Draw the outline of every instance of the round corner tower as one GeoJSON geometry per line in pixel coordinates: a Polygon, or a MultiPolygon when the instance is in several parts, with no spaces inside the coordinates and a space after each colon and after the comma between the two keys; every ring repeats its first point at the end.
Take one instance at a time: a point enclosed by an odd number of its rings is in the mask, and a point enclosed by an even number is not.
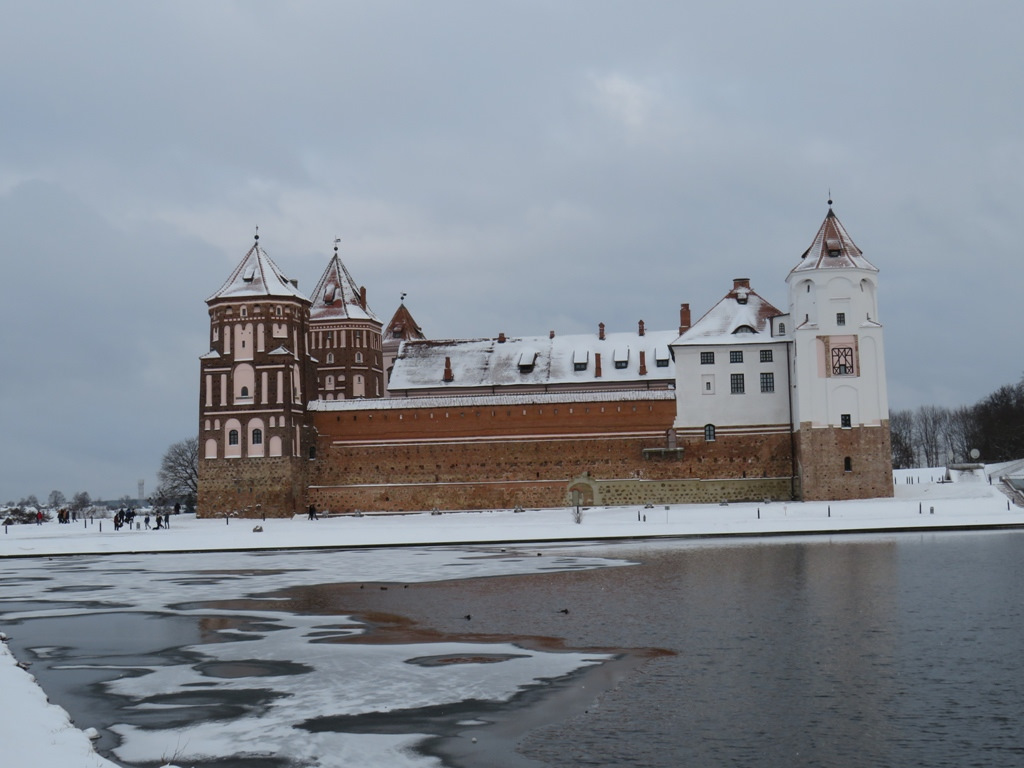
{"type": "Polygon", "coordinates": [[[257,240],[217,293],[207,299],[210,321],[210,351],[200,358],[199,461],[198,515],[291,516],[305,509],[309,460],[314,458],[315,441],[306,402],[315,396],[315,365],[306,346],[310,301],[300,293],[296,282],[285,277],[259,244],[257,240]]]}

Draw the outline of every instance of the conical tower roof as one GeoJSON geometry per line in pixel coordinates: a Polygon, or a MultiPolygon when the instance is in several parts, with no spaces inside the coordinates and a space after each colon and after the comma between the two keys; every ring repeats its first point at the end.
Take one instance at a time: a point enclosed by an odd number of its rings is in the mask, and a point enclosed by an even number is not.
{"type": "Polygon", "coordinates": [[[268,297],[290,298],[308,301],[295,284],[284,275],[269,256],[259,245],[258,234],[253,245],[220,289],[207,299],[207,303],[220,299],[238,299],[268,297]]]}
{"type": "Polygon", "coordinates": [[[384,334],[385,340],[392,339],[406,340],[421,339],[426,339],[425,335],[403,302],[402,302],[385,329],[384,334]]]}
{"type": "Polygon", "coordinates": [[[335,246],[335,251],[316,287],[311,295],[312,306],[310,312],[311,321],[348,319],[369,320],[380,323],[379,319],[365,303],[365,297],[340,259],[335,246]]]}
{"type": "Polygon", "coordinates": [[[811,245],[803,254],[800,263],[790,272],[795,273],[818,269],[839,268],[848,268],[863,269],[878,272],[877,268],[865,258],[833,211],[830,205],[827,215],[811,245]]]}

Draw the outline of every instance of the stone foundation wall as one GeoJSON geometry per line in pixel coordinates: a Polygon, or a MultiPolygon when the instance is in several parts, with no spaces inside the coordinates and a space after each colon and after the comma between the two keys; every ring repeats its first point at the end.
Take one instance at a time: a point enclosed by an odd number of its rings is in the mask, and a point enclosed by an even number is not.
{"type": "Polygon", "coordinates": [[[812,428],[809,423],[802,423],[796,435],[796,455],[801,482],[800,497],[808,501],[819,501],[835,499],[858,499],[888,497],[894,496],[892,474],[890,435],[888,421],[884,421],[881,427],[827,428],[812,428]],[[850,471],[845,470],[845,457],[851,458],[850,471]]]}
{"type": "Polygon", "coordinates": [[[307,460],[287,457],[246,458],[200,460],[200,481],[197,505],[197,517],[215,517],[231,514],[247,517],[289,517],[306,510],[307,460]]]}

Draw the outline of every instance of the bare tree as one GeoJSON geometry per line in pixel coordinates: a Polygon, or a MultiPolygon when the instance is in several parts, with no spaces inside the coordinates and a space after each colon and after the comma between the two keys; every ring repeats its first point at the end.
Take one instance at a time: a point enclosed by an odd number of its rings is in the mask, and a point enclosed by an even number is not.
{"type": "Polygon", "coordinates": [[[910,409],[891,411],[889,422],[890,427],[892,458],[893,467],[897,469],[907,469],[916,466],[914,444],[914,415],[910,409]]]}
{"type": "Polygon", "coordinates": [[[929,467],[937,467],[945,464],[945,457],[943,453],[945,426],[948,419],[948,410],[939,406],[920,406],[915,414],[915,442],[924,466],[929,467]]]}
{"type": "Polygon", "coordinates": [[[159,484],[158,493],[162,498],[179,498],[190,504],[194,504],[198,488],[198,437],[192,437],[171,445],[163,457],[161,467],[157,475],[159,484]]]}
{"type": "Polygon", "coordinates": [[[54,490],[50,492],[48,499],[48,506],[53,509],[59,508],[65,505],[66,499],[63,493],[57,490],[54,490]]]}
{"type": "Polygon", "coordinates": [[[89,493],[85,491],[74,494],[71,504],[72,509],[79,511],[85,510],[92,505],[92,500],[89,493]]]}

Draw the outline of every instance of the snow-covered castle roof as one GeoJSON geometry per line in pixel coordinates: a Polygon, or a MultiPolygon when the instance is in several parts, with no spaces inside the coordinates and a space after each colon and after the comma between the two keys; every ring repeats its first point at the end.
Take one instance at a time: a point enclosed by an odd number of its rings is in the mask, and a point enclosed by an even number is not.
{"type": "Polygon", "coordinates": [[[857,268],[878,272],[877,268],[865,258],[830,207],[825,219],[810,246],[801,257],[801,262],[793,268],[792,274],[821,268],[857,268]]]}
{"type": "Polygon", "coordinates": [[[365,297],[340,259],[335,247],[335,252],[311,296],[310,320],[314,322],[329,320],[348,319],[380,321],[365,303],[365,297]]]}
{"type": "Polygon", "coordinates": [[[702,317],[678,339],[676,346],[722,343],[738,344],[747,343],[764,343],[771,336],[770,318],[784,314],[750,288],[748,279],[736,279],[732,289],[702,317]]]}
{"type": "Polygon", "coordinates": [[[265,251],[258,245],[258,234],[253,245],[220,289],[207,299],[207,303],[220,299],[228,299],[268,297],[293,298],[308,301],[298,288],[297,284],[284,275],[265,251]]]}
{"type": "Polygon", "coordinates": [[[642,334],[638,333],[611,333],[604,336],[587,334],[509,338],[505,337],[461,340],[412,340],[403,342],[387,388],[393,393],[409,390],[433,389],[443,386],[455,389],[517,386],[557,386],[564,388],[620,383],[626,386],[643,387],[655,381],[661,381],[663,386],[676,378],[669,347],[678,335],[675,331],[653,331],[642,334]],[[641,370],[641,351],[644,359],[641,370]],[[601,360],[598,372],[598,354],[601,360]]]}

